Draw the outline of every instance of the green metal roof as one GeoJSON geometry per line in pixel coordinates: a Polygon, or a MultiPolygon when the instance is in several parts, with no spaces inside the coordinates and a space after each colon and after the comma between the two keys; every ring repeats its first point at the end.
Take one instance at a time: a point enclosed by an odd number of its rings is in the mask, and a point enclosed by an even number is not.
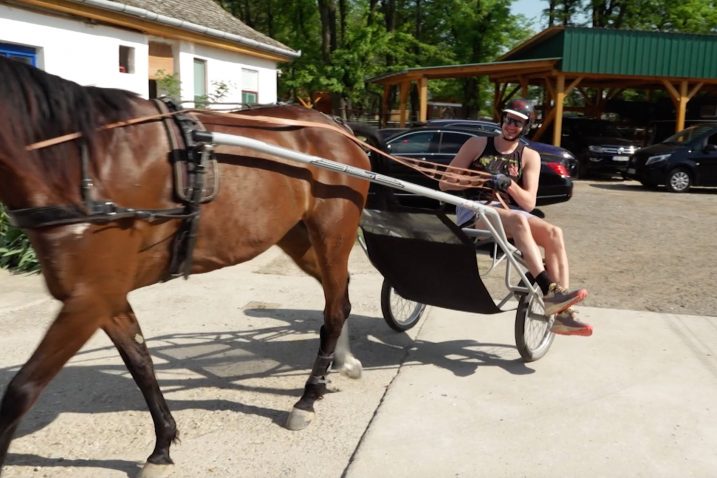
{"type": "Polygon", "coordinates": [[[526,60],[553,57],[563,58],[558,67],[562,72],[636,76],[652,76],[678,78],[717,79],[717,35],[706,35],[569,27],[555,27],[544,31],[501,57],[501,61],[526,60]]]}

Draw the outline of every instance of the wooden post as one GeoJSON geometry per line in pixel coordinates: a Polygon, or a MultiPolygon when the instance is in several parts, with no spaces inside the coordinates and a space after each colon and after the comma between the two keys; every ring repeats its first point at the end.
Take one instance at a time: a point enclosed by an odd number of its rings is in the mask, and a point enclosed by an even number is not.
{"type": "Polygon", "coordinates": [[[662,82],[669,94],[677,111],[676,125],[675,132],[681,131],[684,127],[686,116],[686,106],[689,101],[701,88],[705,82],[701,82],[695,85],[692,89],[688,91],[688,83],[685,79],[681,81],[679,87],[679,91],[667,80],[662,80],[662,82]]]}
{"type": "Polygon", "coordinates": [[[391,110],[389,102],[391,86],[385,83],[383,89],[381,113],[381,117],[379,119],[379,125],[383,128],[387,127],[388,122],[391,116],[391,110]]]}
{"type": "Polygon", "coordinates": [[[428,118],[427,119],[428,85],[428,81],[426,77],[420,77],[418,81],[419,97],[419,116],[418,120],[421,122],[426,122],[428,118]]]}
{"type": "Polygon", "coordinates": [[[677,119],[676,124],[676,131],[680,131],[684,129],[685,124],[686,112],[686,105],[689,100],[688,96],[687,87],[688,86],[687,81],[683,80],[680,84],[678,103],[677,119]]]}
{"type": "Polygon", "coordinates": [[[555,108],[554,106],[555,115],[552,141],[554,146],[560,146],[561,144],[563,108],[565,97],[565,75],[558,75],[555,94],[555,108]]]}

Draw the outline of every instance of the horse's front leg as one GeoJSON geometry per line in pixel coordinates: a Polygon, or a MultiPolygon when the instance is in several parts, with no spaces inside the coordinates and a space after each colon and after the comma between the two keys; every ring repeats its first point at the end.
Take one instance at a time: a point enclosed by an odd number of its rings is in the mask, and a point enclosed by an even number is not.
{"type": "Polygon", "coordinates": [[[140,475],[141,478],[152,478],[166,476],[171,470],[173,463],[170,457],[170,444],[178,438],[178,434],[175,422],[159,387],[154,371],[152,360],[146,345],[144,337],[131,306],[127,304],[126,311],[113,317],[103,328],[118,350],[126,366],[144,397],[154,423],[156,441],[154,450],[147,460],[140,475]]]}
{"type": "Polygon", "coordinates": [[[355,379],[360,378],[362,374],[362,364],[352,353],[350,348],[349,331],[349,323],[347,319],[344,323],[341,334],[336,345],[334,362],[332,368],[349,377],[355,379]]]}
{"type": "MultiPolygon", "coordinates": [[[[326,295],[326,307],[324,311],[324,324],[320,330],[320,341],[319,350],[310,375],[305,385],[304,392],[301,398],[294,406],[289,415],[286,426],[291,430],[300,430],[308,426],[314,418],[314,403],[322,398],[328,390],[328,382],[327,377],[329,368],[334,360],[334,354],[344,323],[350,312],[351,307],[348,297],[348,274],[345,274],[346,279],[344,283],[344,290],[340,292],[329,285],[326,281],[322,282],[326,295]]],[[[360,363],[344,349],[342,359],[346,362],[349,356],[354,361],[349,361],[354,368],[358,367],[358,373],[354,372],[354,377],[361,376],[360,363]]]]}
{"type": "Polygon", "coordinates": [[[48,384],[72,356],[80,349],[99,327],[101,322],[110,316],[109,308],[91,292],[66,300],[60,312],[31,357],[23,366],[8,385],[0,405],[0,474],[12,438],[21,419],[30,409],[48,384]]]}

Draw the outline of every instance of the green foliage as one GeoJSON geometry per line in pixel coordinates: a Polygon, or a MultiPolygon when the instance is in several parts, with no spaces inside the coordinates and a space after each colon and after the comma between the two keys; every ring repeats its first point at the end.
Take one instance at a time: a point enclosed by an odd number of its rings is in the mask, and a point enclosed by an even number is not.
{"type": "Polygon", "coordinates": [[[213,103],[221,103],[226,97],[231,89],[230,85],[226,82],[222,81],[212,81],[211,84],[214,90],[207,95],[204,95],[195,97],[195,107],[202,109],[213,103]]]}
{"type": "Polygon", "coordinates": [[[21,272],[37,272],[40,268],[34,251],[26,235],[21,230],[10,225],[8,217],[2,205],[0,205],[0,267],[21,272]]]}
{"type": "Polygon", "coordinates": [[[164,70],[159,70],[157,73],[157,93],[159,97],[165,96],[170,98],[176,102],[181,102],[181,84],[178,73],[169,74],[164,70]]]}
{"type": "MultiPolygon", "coordinates": [[[[490,62],[542,28],[554,25],[570,25],[697,33],[717,33],[717,0],[535,0],[545,7],[539,25],[531,25],[525,17],[512,15],[510,7],[516,0],[319,0],[218,0],[221,5],[253,28],[301,52],[302,56],[282,66],[279,84],[279,97],[285,100],[307,99],[319,92],[332,92],[358,109],[376,99],[377,86],[366,82],[367,78],[415,67],[490,62]]],[[[461,102],[469,107],[464,113],[475,116],[489,114],[494,87],[485,77],[459,80],[431,81],[431,99],[461,102]]]]}

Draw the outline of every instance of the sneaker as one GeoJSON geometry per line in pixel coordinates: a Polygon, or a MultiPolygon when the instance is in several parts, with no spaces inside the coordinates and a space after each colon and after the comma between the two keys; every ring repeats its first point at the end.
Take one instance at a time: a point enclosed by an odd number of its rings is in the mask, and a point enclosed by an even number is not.
{"type": "Polygon", "coordinates": [[[588,294],[586,289],[580,289],[569,291],[554,283],[550,285],[548,293],[544,295],[543,299],[544,305],[544,315],[549,316],[559,313],[584,300],[588,294]]]}
{"type": "Polygon", "coordinates": [[[582,322],[576,318],[576,311],[570,308],[555,316],[554,322],[550,330],[553,334],[565,335],[591,336],[593,331],[591,326],[589,324],[582,322]]]}

